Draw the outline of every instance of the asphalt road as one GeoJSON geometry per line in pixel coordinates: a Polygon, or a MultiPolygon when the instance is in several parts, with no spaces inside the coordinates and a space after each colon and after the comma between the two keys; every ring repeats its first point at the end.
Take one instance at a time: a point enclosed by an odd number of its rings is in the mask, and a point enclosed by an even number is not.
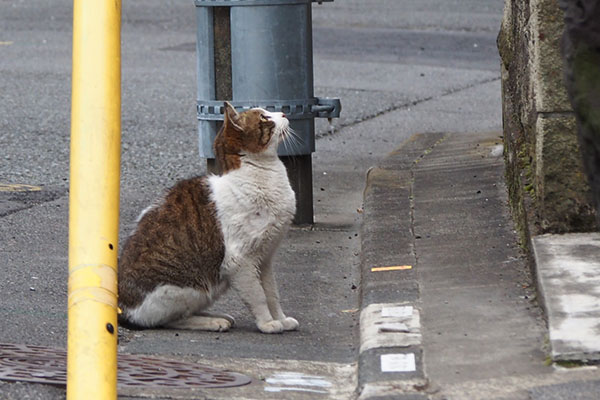
{"type": "MultiPolygon", "coordinates": [[[[318,121],[317,151],[314,156],[315,227],[293,229],[276,259],[284,309],[301,322],[300,331],[273,336],[259,334],[241,303],[232,293],[216,306],[236,316],[237,328],[223,334],[163,331],[120,331],[120,351],[197,359],[257,376],[283,368],[326,376],[334,383],[329,396],[346,399],[353,386],[351,370],[356,358],[360,247],[358,237],[365,170],[415,132],[498,130],[500,126],[499,61],[494,43],[500,21],[503,1],[452,1],[341,0],[314,6],[315,94],[342,98],[344,111],[331,134],[325,121],[318,121]]],[[[0,258],[3,264],[0,282],[0,318],[5,322],[0,332],[0,341],[64,347],[66,343],[67,221],[72,5],[67,0],[29,2],[0,0],[0,183],[42,186],[41,192],[17,193],[0,192],[0,258]]],[[[195,22],[193,1],[131,0],[123,3],[122,50],[122,128],[121,237],[126,236],[139,212],[163,189],[178,179],[205,172],[197,153],[195,102],[195,22]]],[[[0,391],[11,398],[61,398],[61,389],[0,383],[0,391]]],[[[265,398],[260,386],[257,390],[250,398],[265,398]]]]}

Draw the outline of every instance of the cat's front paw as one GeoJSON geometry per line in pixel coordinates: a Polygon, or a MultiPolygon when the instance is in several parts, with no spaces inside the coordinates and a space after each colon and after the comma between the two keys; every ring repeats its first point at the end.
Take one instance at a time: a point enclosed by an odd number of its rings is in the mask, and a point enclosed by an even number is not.
{"type": "Polygon", "coordinates": [[[284,319],[279,321],[282,323],[284,331],[289,331],[296,330],[299,326],[299,324],[297,320],[291,317],[287,317],[284,319]]]}
{"type": "Polygon", "coordinates": [[[262,333],[279,333],[283,332],[284,328],[284,327],[281,321],[276,320],[272,320],[267,322],[261,323],[257,323],[257,326],[262,333]]]}

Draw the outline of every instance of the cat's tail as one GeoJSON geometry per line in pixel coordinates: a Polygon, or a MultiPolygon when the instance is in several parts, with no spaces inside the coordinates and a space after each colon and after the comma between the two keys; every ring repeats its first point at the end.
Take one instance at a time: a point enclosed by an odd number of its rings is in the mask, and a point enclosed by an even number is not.
{"type": "Polygon", "coordinates": [[[148,329],[147,327],[140,325],[137,324],[133,322],[129,321],[123,313],[118,314],[118,322],[119,326],[123,327],[130,330],[143,330],[148,329]]]}

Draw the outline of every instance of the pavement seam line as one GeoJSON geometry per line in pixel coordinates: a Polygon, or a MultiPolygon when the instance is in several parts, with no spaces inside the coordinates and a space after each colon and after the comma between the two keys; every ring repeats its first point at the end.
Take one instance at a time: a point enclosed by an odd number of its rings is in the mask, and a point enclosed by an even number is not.
{"type": "Polygon", "coordinates": [[[467,85],[456,88],[452,88],[442,91],[442,93],[438,95],[434,95],[400,104],[396,106],[392,106],[365,117],[357,121],[352,121],[346,124],[341,124],[334,128],[337,128],[321,133],[316,132],[315,137],[316,140],[335,135],[338,132],[345,128],[352,127],[392,112],[404,109],[424,103],[432,100],[436,100],[466,90],[482,85],[497,81],[501,79],[500,75],[495,77],[485,79],[467,85]]]}
{"type": "Polygon", "coordinates": [[[446,134],[425,150],[417,157],[413,160],[409,170],[410,175],[409,186],[409,190],[410,226],[412,253],[415,262],[414,268],[418,276],[419,258],[417,248],[417,236],[415,230],[415,204],[414,193],[415,173],[415,169],[420,161],[433,151],[435,147],[444,142],[450,135],[446,134]]]}

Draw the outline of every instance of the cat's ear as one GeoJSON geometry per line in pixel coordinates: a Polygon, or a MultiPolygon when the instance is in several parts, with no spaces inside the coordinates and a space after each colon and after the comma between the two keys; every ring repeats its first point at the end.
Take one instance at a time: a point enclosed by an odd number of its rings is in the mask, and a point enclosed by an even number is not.
{"type": "Polygon", "coordinates": [[[233,106],[229,102],[225,101],[224,104],[224,124],[230,127],[239,131],[243,131],[243,129],[239,126],[238,121],[238,117],[239,115],[233,106]]]}

